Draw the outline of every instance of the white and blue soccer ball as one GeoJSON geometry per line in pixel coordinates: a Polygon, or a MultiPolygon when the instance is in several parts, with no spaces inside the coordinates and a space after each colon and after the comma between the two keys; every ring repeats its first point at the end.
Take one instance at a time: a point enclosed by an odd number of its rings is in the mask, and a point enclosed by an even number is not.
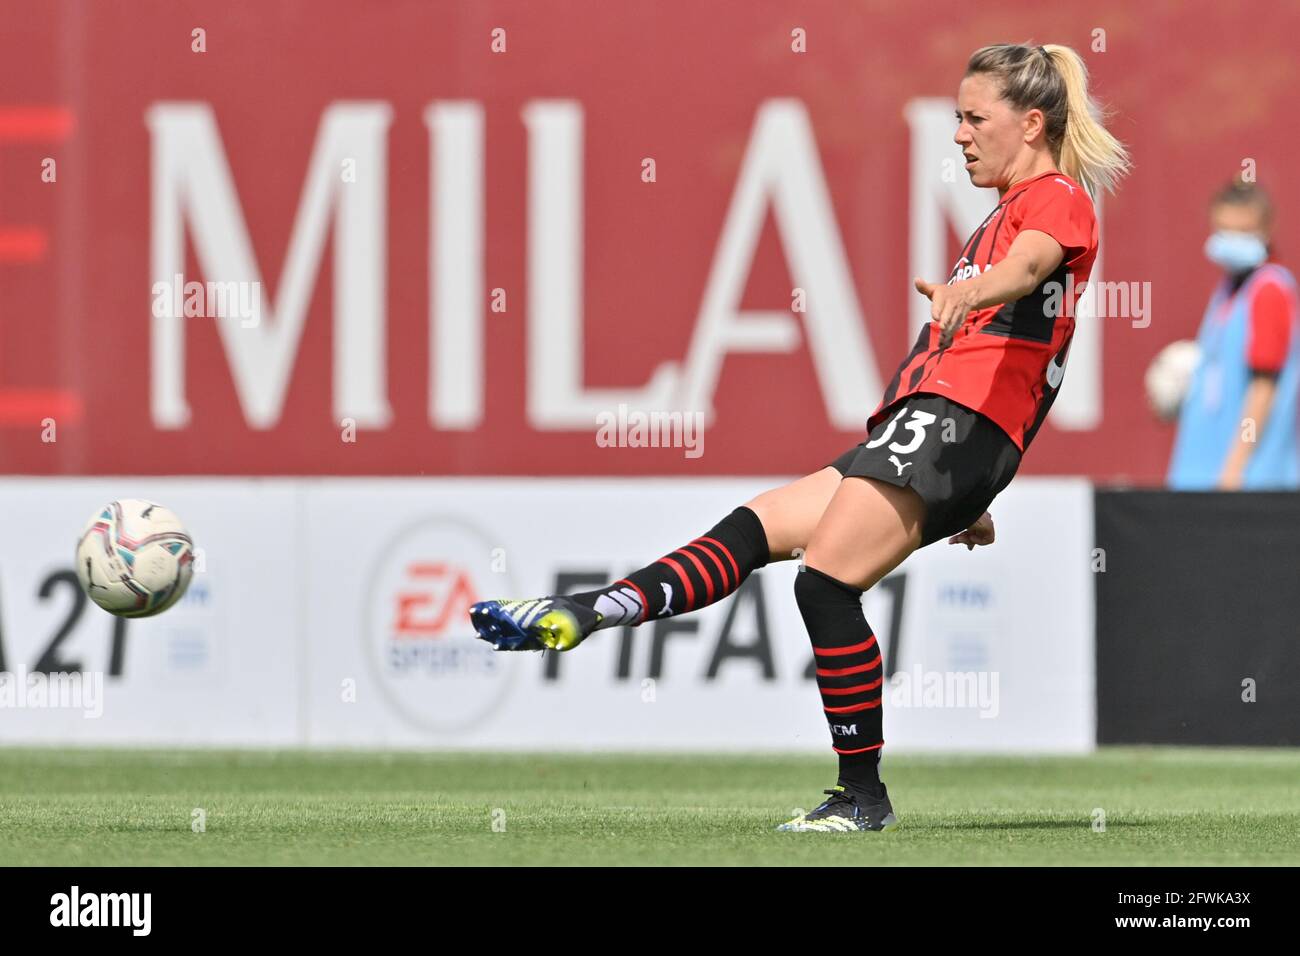
{"type": "Polygon", "coordinates": [[[1155,357],[1145,373],[1144,384],[1149,406],[1161,420],[1170,421],[1178,417],[1183,402],[1190,389],[1191,383],[1200,359],[1200,347],[1195,340],[1179,340],[1166,345],[1155,357]]]}
{"type": "Polygon", "coordinates": [[[76,550],[76,572],[82,587],[93,602],[105,610],[122,617],[146,617],[160,613],[175,604],[186,591],[193,574],[194,545],[185,527],[173,511],[153,502],[137,499],[122,499],[111,502],[92,516],[79,539],[76,550]]]}

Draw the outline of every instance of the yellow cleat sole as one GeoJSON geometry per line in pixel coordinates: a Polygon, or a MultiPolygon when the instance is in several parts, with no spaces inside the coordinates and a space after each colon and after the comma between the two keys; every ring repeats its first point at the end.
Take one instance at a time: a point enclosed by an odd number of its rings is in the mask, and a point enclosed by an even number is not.
{"type": "Polygon", "coordinates": [[[529,632],[547,649],[559,651],[570,650],[580,644],[584,638],[579,623],[571,612],[561,609],[556,609],[545,613],[529,627],[529,632]]]}

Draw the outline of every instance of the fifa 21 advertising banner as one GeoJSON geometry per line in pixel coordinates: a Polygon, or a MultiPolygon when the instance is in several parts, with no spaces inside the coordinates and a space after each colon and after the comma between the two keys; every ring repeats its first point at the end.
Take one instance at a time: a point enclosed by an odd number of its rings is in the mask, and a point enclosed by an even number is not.
{"type": "MultiPolygon", "coordinates": [[[[6,662],[15,673],[62,667],[79,672],[96,700],[11,699],[0,723],[6,741],[225,744],[524,750],[610,749],[824,751],[830,740],[810,667],[813,654],[792,595],[796,563],[769,565],[726,601],[698,613],[596,634],[567,654],[498,653],[474,637],[465,611],[474,600],[576,590],[610,581],[691,539],[766,485],[763,480],[478,480],[136,481],[0,482],[5,509],[22,517],[0,544],[0,621],[6,662]],[[79,520],[127,486],[178,511],[200,547],[192,590],[179,605],[154,620],[119,622],[80,598],[69,567],[79,520]]],[[[866,614],[884,648],[888,682],[883,704],[887,744],[904,750],[1085,751],[1094,743],[1091,490],[1081,479],[1019,479],[994,504],[998,542],[972,552],[942,543],[923,549],[865,597],[866,614]]]]}
{"type": "Polygon", "coordinates": [[[1300,198],[1284,116],[1299,9],[1264,3],[1244,18],[1225,4],[1143,5],[1101,0],[1075,12],[1029,1],[985,6],[800,2],[526,3],[480,0],[372,3],[361,17],[343,0],[235,5],[152,0],[115,4],[2,0],[0,43],[0,270],[0,454],[8,471],[31,474],[454,475],[782,475],[815,469],[856,437],[928,313],[910,278],[944,278],[997,197],[969,186],[953,139],[953,99],[969,53],[982,44],[1029,36],[1078,48],[1138,167],[1117,196],[1104,200],[1096,282],[1106,281],[1104,302],[1085,300],[1062,392],[1023,472],[1159,481],[1173,436],[1146,413],[1140,373],[1164,343],[1193,334],[1216,277],[1201,255],[1207,196],[1249,162],[1279,201],[1278,249],[1300,249],[1292,209],[1300,198]],[[666,409],[697,417],[708,428],[697,456],[672,448],[613,455],[597,440],[600,420],[666,409]],[[1221,125],[1204,134],[1207,103],[1221,125]]]}

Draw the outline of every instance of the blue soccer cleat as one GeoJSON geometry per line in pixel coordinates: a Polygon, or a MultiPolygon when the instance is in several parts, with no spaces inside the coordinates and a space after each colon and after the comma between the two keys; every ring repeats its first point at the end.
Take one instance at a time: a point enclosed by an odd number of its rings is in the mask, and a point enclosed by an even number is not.
{"type": "Polygon", "coordinates": [[[470,609],[470,618],[479,638],[491,643],[499,651],[571,650],[584,640],[596,627],[602,618],[600,614],[565,597],[553,596],[545,598],[526,600],[492,600],[476,603],[470,609]]]}

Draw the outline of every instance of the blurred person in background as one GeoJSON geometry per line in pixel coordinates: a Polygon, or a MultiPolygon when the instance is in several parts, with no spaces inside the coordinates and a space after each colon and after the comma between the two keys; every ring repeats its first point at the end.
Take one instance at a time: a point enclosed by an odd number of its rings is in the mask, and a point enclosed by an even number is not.
{"type": "Polygon", "coordinates": [[[1291,272],[1272,259],[1271,238],[1275,212],[1267,193],[1255,184],[1237,180],[1220,190],[1210,207],[1211,234],[1205,245],[1205,255],[1224,272],[1207,306],[1196,343],[1199,357],[1178,416],[1178,428],[1168,474],[1168,487],[1179,490],[1276,490],[1300,488],[1300,464],[1296,432],[1297,377],[1300,373],[1300,337],[1297,333],[1296,282],[1291,272]]]}

